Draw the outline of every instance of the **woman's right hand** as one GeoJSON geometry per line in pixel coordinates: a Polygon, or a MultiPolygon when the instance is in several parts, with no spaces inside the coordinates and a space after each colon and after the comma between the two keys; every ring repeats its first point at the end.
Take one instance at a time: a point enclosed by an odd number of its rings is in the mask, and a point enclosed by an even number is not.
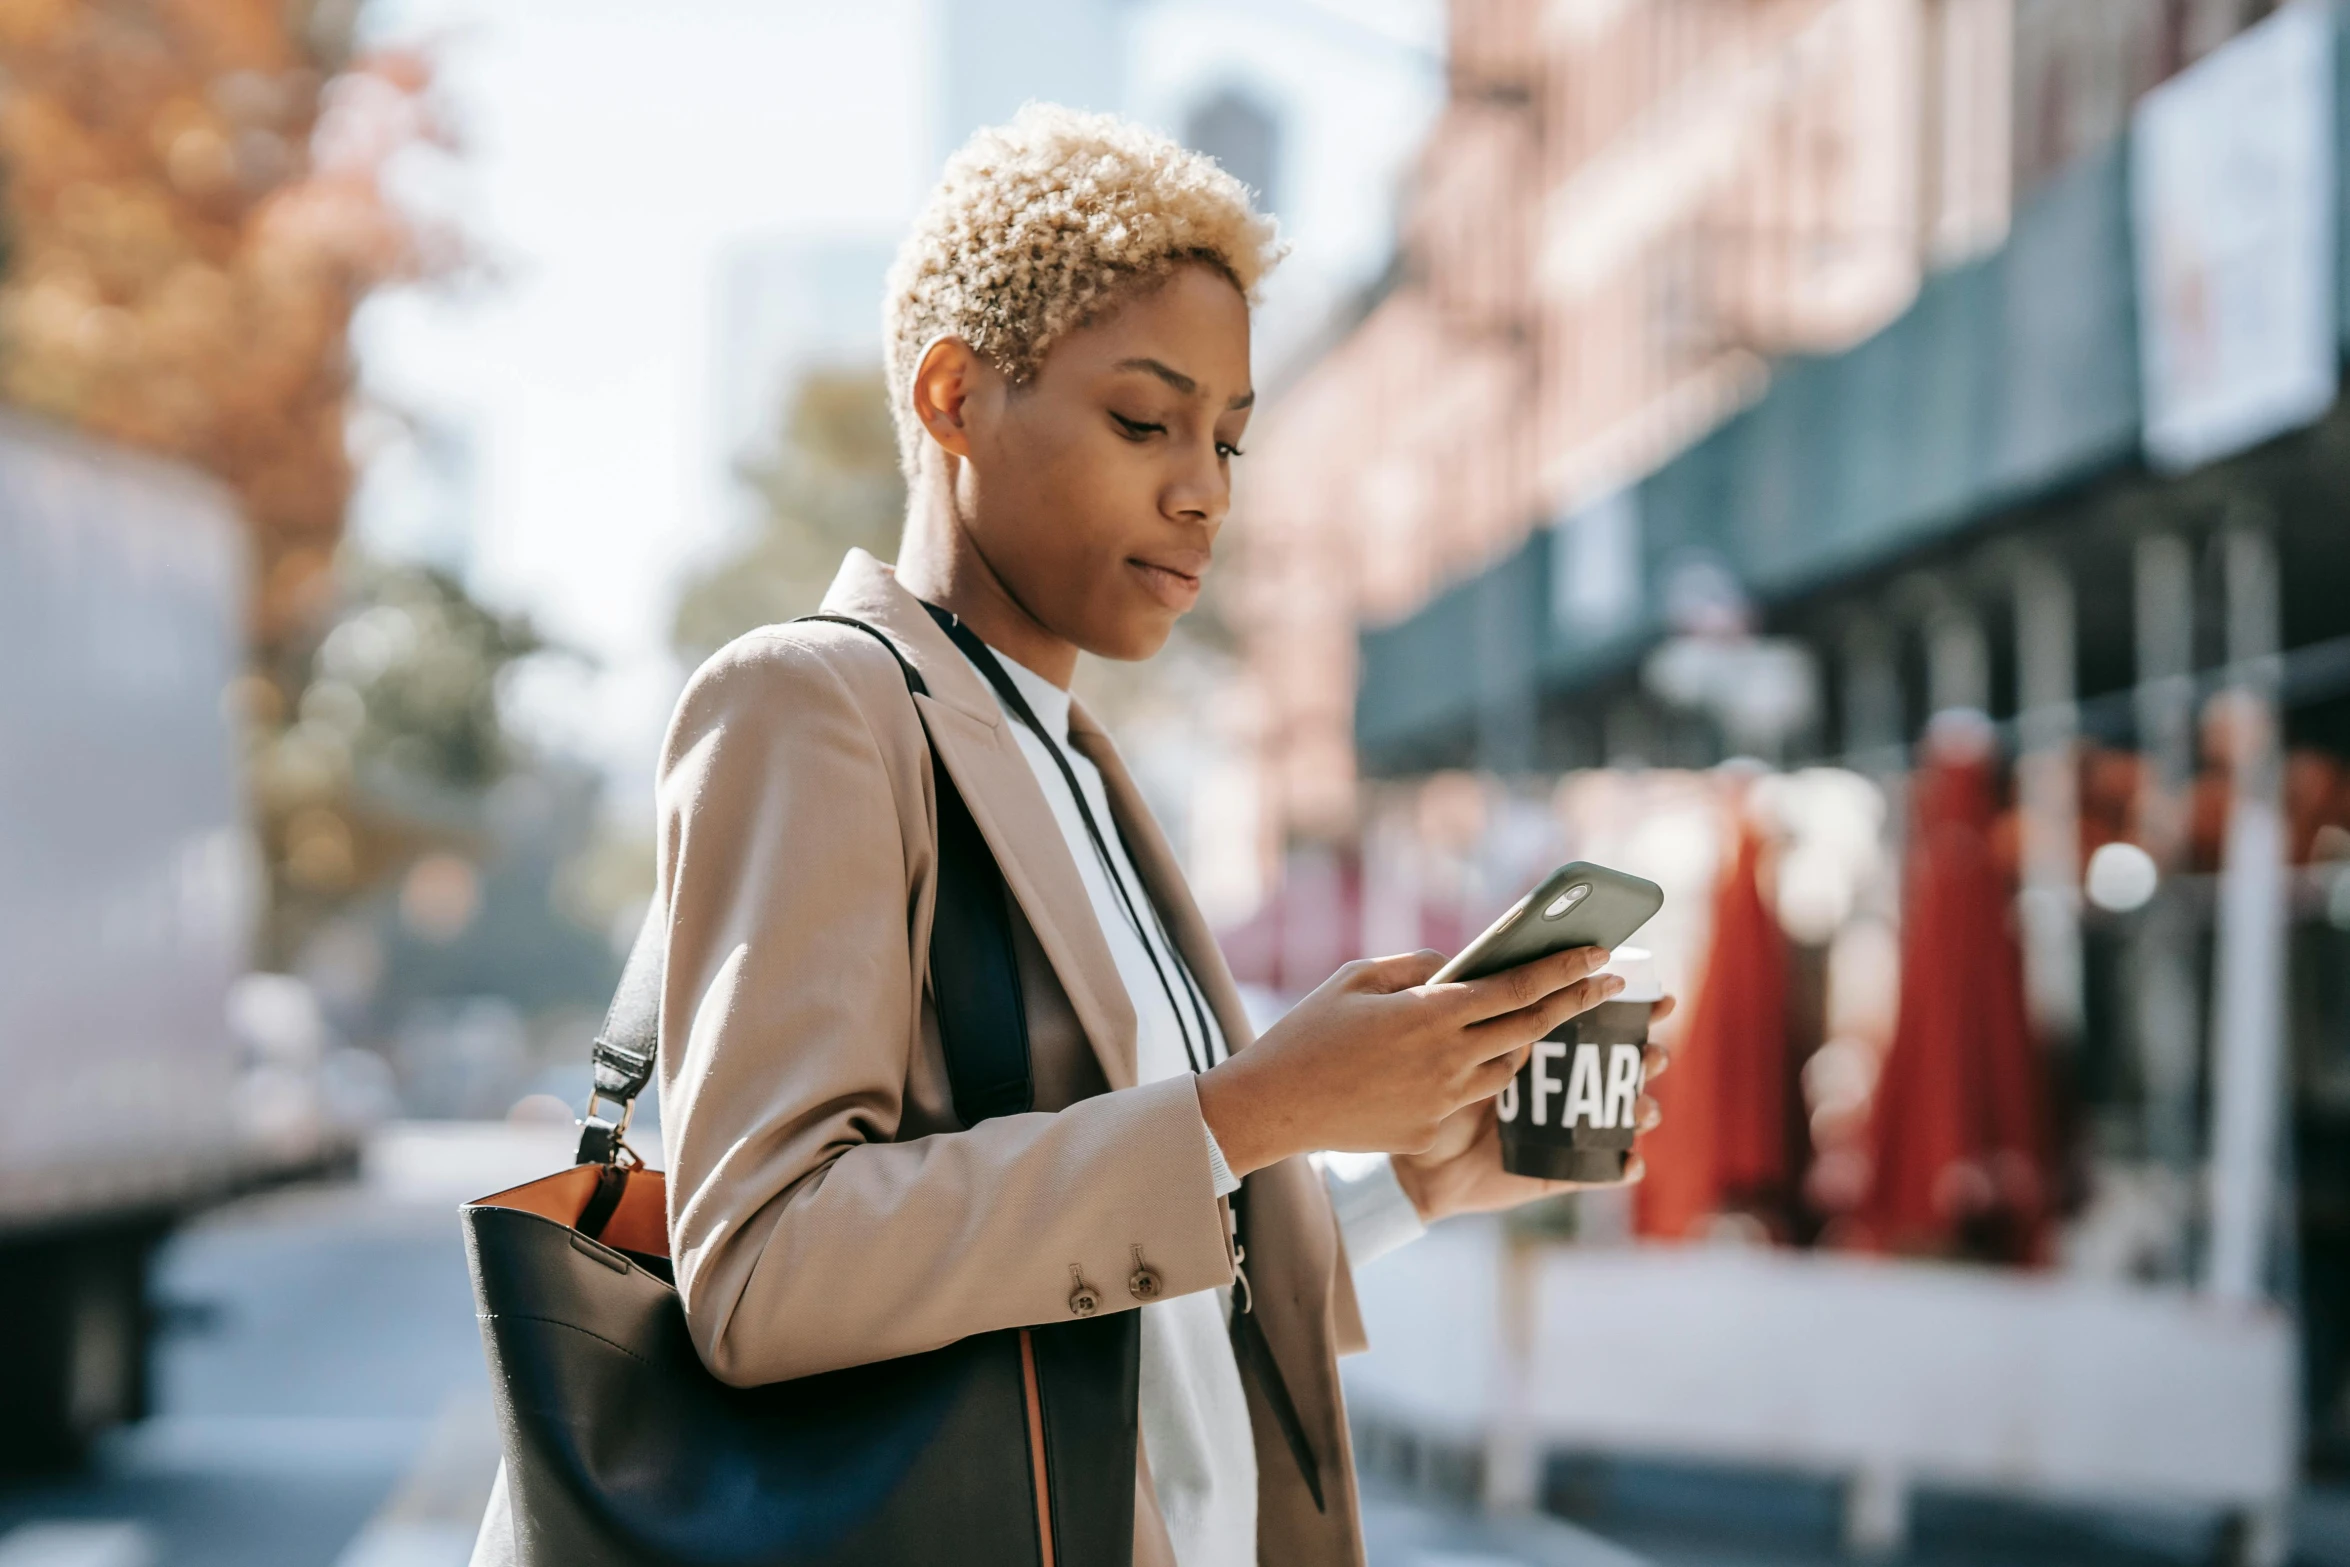
{"type": "Polygon", "coordinates": [[[1318,1150],[1414,1153],[1428,1148],[1449,1114],[1498,1093],[1524,1060],[1531,1045],[1567,1019],[1607,999],[1623,987],[1619,977],[1598,972],[1610,954],[1603,948],[1577,948],[1475,981],[1428,984],[1445,960],[1432,951],[1348,963],[1249,1046],[1198,1078],[1202,1114],[1232,1173],[1241,1176],[1295,1154],[1318,1150]]]}

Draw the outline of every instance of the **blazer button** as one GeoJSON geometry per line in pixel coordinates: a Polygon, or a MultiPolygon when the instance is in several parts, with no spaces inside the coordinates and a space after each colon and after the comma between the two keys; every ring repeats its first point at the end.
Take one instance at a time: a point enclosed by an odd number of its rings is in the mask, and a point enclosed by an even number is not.
{"type": "Polygon", "coordinates": [[[1138,1300],[1147,1302],[1157,1299],[1162,1294],[1163,1285],[1159,1275],[1143,1261],[1141,1248],[1137,1245],[1131,1248],[1135,1267],[1128,1280],[1128,1287],[1131,1295],[1138,1300]]]}
{"type": "Polygon", "coordinates": [[[1068,1299],[1069,1308],[1074,1315],[1082,1318],[1094,1315],[1099,1309],[1099,1297],[1095,1290],[1083,1278],[1079,1265],[1071,1264],[1070,1271],[1074,1285],[1068,1299]]]}

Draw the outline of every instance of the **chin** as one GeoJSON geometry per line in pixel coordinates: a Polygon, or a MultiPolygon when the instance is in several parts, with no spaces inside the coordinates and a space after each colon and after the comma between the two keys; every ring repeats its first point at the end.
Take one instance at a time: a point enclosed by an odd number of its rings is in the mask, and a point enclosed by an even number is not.
{"type": "Polygon", "coordinates": [[[1099,657],[1124,662],[1141,662],[1155,656],[1170,639],[1177,617],[1154,607],[1151,611],[1131,616],[1117,624],[1104,628],[1104,634],[1098,641],[1086,646],[1087,651],[1099,657]]]}

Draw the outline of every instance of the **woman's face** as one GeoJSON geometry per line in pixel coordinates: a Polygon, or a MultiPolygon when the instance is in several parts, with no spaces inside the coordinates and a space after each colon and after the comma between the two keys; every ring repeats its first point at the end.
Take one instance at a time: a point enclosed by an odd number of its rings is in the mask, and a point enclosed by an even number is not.
{"type": "Polygon", "coordinates": [[[1185,265],[1161,284],[1057,342],[1027,386],[978,389],[956,499],[972,542],[1005,589],[1045,631],[1097,656],[1126,660],[1147,658],[1164,644],[1176,620],[1196,602],[1230,500],[1230,469],[1252,405],[1247,302],[1227,277],[1205,265],[1185,265]]]}

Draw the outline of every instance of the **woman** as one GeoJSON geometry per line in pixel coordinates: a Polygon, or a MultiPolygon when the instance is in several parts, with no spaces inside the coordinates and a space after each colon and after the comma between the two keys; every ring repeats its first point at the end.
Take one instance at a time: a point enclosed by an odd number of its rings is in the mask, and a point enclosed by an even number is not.
{"type": "Polygon", "coordinates": [[[1215,548],[1251,403],[1248,295],[1275,257],[1270,226],[1214,164],[1120,121],[1035,106],[961,151],[903,248],[889,285],[887,364],[911,494],[896,570],[852,552],[824,604],[888,636],[929,691],[914,702],[891,649],[852,626],[807,620],[750,633],[701,668],[679,702],[660,776],[661,883],[670,919],[660,1058],[677,1278],[699,1352],[719,1376],[747,1386],[925,1350],[980,1332],[1126,1308],[1143,1311],[1136,1562],[1198,1566],[1356,1562],[1361,1548],[1335,1354],[1363,1346],[1348,1267],[1448,1213],[1504,1207],[1558,1189],[1502,1173],[1489,1101],[1540,1035],[1618,988],[1596,951],[1571,952],[1483,982],[1431,987],[1432,952],[1350,964],[1253,1042],[1227,970],[1115,748],[1066,691],[1079,654],[1148,658],[1196,599],[1215,548]],[[935,882],[932,758],[957,784],[1012,893],[1037,1110],[962,1126],[953,1112],[923,960],[935,882]],[[1244,1266],[1275,1370],[1242,1372],[1226,1327],[1236,1264],[1244,1266]],[[1322,1148],[1392,1154],[1368,1179],[1330,1191],[1303,1155],[1322,1148]],[[1272,1426],[1265,1381],[1278,1373],[1308,1453],[1272,1426]],[[1246,1263],[1229,1242],[1230,1197],[1246,1182],[1246,1263]],[[1316,1505],[1301,1464],[1332,1492],[1316,1505]]]}

